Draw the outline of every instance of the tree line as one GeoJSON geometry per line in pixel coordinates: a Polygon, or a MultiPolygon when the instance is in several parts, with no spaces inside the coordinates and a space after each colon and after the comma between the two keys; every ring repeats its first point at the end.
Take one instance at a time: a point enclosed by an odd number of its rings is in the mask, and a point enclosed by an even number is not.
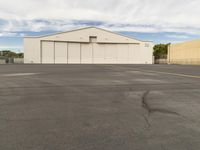
{"type": "Polygon", "coordinates": [[[12,58],[24,58],[24,53],[17,53],[7,50],[2,50],[1,52],[0,50],[0,55],[1,57],[12,58]]]}

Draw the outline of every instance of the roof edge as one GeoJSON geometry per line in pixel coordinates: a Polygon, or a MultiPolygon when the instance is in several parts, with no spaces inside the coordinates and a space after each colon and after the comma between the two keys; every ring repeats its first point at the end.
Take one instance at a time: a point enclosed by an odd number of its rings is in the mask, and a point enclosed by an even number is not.
{"type": "Polygon", "coordinates": [[[94,27],[83,27],[85,28],[80,28],[67,31],[61,32],[57,32],[50,34],[48,34],[40,36],[24,36],[24,38],[41,38],[49,36],[57,35],[61,34],[66,33],[77,31],[87,29],[92,28],[94,27]]]}
{"type": "Polygon", "coordinates": [[[24,36],[24,38],[41,38],[55,35],[59,35],[60,34],[73,32],[81,30],[93,28],[105,31],[106,32],[107,32],[118,35],[124,37],[128,38],[142,42],[152,42],[153,44],[153,41],[143,40],[142,40],[129,36],[116,32],[111,31],[104,29],[93,26],[87,26],[89,27],[80,28],[67,31],[54,33],[52,34],[48,34],[40,36],[24,36]]]}
{"type": "Polygon", "coordinates": [[[176,45],[181,44],[185,44],[193,42],[200,42],[200,39],[194,39],[192,40],[185,41],[174,43],[169,44],[172,45],[176,45]]]}

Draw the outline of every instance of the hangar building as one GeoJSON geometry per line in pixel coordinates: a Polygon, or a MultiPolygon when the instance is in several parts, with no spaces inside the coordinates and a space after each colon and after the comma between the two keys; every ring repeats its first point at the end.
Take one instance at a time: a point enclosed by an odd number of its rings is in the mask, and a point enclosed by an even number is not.
{"type": "Polygon", "coordinates": [[[200,40],[194,40],[192,41],[184,42],[182,43],[172,44],[168,46],[168,63],[171,64],[194,64],[199,65],[200,63],[200,40]]]}
{"type": "Polygon", "coordinates": [[[46,36],[36,37],[24,37],[24,63],[50,64],[152,64],[153,60],[153,43],[148,41],[143,41],[132,38],[116,33],[111,32],[106,30],[94,27],[89,27],[80,29],[46,36]]]}

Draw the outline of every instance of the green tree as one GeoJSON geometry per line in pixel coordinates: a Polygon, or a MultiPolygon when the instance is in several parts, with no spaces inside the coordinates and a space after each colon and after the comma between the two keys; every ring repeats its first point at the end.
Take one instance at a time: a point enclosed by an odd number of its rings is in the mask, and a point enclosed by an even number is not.
{"type": "Polygon", "coordinates": [[[23,58],[24,56],[24,54],[22,53],[18,53],[12,52],[8,50],[2,50],[4,51],[0,51],[0,56],[6,57],[9,58],[23,58]]]}
{"type": "Polygon", "coordinates": [[[168,44],[158,44],[154,46],[154,55],[156,59],[167,58],[168,44]]]}
{"type": "Polygon", "coordinates": [[[17,56],[18,54],[18,58],[24,58],[24,53],[18,53],[17,56]]]}

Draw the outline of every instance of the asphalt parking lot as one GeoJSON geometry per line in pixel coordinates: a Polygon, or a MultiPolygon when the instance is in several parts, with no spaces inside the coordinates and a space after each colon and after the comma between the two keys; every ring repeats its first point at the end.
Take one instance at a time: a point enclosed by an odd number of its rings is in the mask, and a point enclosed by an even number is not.
{"type": "Polygon", "coordinates": [[[200,150],[200,66],[157,65],[0,65],[0,150],[200,150]]]}

